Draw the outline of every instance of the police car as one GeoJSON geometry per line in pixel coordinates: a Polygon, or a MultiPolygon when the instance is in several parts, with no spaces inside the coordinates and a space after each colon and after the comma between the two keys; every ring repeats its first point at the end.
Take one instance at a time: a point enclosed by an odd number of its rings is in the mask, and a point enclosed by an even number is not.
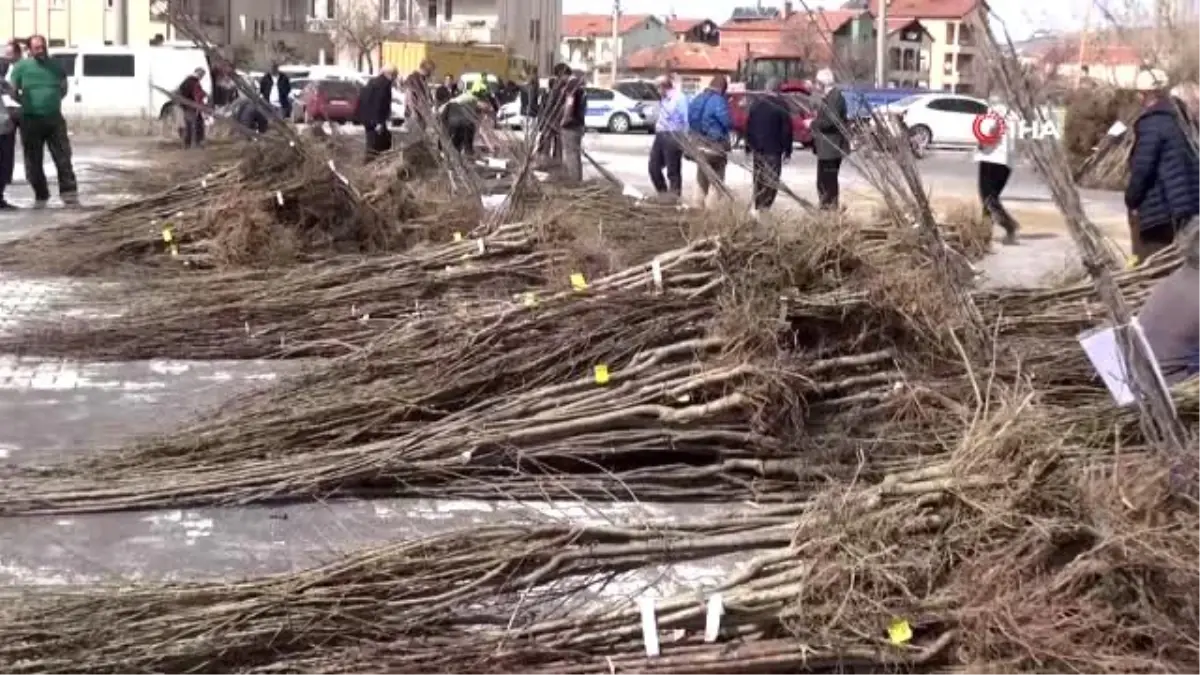
{"type": "MultiPolygon", "coordinates": [[[[652,128],[656,102],[639,101],[612,89],[593,87],[589,87],[585,90],[587,105],[584,122],[586,128],[621,133],[652,128]]],[[[499,124],[510,128],[522,128],[524,121],[520,114],[520,100],[503,105],[497,117],[499,124]]]]}

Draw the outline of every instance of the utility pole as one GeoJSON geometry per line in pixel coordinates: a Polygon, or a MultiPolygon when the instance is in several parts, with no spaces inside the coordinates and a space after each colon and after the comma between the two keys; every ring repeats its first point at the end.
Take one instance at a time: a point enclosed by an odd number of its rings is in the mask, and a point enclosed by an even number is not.
{"type": "Polygon", "coordinates": [[[887,44],[888,40],[887,19],[887,5],[890,0],[878,0],[879,11],[876,20],[876,42],[875,49],[876,53],[875,86],[879,88],[885,88],[887,80],[887,44]]]}
{"type": "Polygon", "coordinates": [[[620,56],[620,29],[621,9],[620,0],[614,0],[612,14],[612,37],[611,58],[610,86],[615,85],[618,77],[618,63],[620,56]]]}

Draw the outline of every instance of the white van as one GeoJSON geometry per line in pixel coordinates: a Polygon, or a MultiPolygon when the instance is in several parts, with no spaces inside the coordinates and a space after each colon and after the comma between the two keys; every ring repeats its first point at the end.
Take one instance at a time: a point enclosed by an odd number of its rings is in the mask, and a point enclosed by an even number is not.
{"type": "Polygon", "coordinates": [[[49,55],[61,64],[68,77],[69,91],[63,102],[64,116],[131,117],[149,117],[166,118],[172,114],[174,105],[168,92],[175,92],[186,77],[200,67],[207,71],[201,85],[211,96],[212,82],[205,51],[196,47],[162,46],[133,47],[96,45],[55,48],[49,49],[49,55]]]}

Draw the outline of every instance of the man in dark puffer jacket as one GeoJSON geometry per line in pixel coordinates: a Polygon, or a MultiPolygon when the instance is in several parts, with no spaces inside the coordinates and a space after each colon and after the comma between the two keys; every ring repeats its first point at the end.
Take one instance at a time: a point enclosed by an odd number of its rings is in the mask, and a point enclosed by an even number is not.
{"type": "Polygon", "coordinates": [[[1179,230],[1200,212],[1200,167],[1195,150],[1189,141],[1175,103],[1165,92],[1166,78],[1154,71],[1144,71],[1138,74],[1137,89],[1141,92],[1144,108],[1134,126],[1134,143],[1130,156],[1130,178],[1125,193],[1125,203],[1129,212],[1133,255],[1140,261],[1171,244],[1179,230]]]}

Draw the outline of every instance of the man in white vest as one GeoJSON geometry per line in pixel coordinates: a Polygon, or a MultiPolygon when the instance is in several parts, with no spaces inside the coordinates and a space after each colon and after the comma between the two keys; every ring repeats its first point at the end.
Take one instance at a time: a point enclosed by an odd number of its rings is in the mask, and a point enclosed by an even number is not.
{"type": "Polygon", "coordinates": [[[1013,122],[1006,122],[1002,116],[988,114],[978,126],[981,137],[974,158],[978,166],[978,186],[984,217],[1005,231],[1004,244],[1013,245],[1017,243],[1018,223],[1002,204],[1001,195],[1011,175],[1012,162],[1016,159],[1012,128],[1013,122]]]}

